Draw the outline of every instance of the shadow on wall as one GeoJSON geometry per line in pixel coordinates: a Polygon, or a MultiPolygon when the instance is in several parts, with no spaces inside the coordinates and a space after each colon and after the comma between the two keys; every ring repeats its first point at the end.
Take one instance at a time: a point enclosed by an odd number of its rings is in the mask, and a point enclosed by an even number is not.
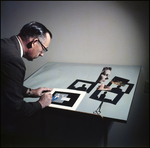
{"type": "MultiPolygon", "coordinates": [[[[132,18],[134,18],[136,22],[139,27],[140,31],[143,36],[144,39],[147,39],[148,42],[149,40],[149,33],[147,29],[148,27],[149,29],[149,1],[136,1],[136,4],[134,0],[133,2],[130,1],[126,2],[120,2],[118,3],[120,6],[121,7],[124,9],[126,9],[126,11],[130,13],[131,16],[132,14],[132,18]],[[144,26],[146,27],[143,27],[144,26]]],[[[146,41],[146,40],[142,40],[145,41],[146,41]]]]}

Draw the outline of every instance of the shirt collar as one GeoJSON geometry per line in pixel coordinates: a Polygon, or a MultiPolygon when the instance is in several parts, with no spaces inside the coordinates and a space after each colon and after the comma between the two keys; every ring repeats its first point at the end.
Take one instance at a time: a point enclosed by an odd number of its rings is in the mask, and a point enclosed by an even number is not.
{"type": "Polygon", "coordinates": [[[20,41],[18,37],[16,35],[16,37],[18,41],[20,46],[21,56],[22,58],[23,54],[23,49],[20,41]]]}

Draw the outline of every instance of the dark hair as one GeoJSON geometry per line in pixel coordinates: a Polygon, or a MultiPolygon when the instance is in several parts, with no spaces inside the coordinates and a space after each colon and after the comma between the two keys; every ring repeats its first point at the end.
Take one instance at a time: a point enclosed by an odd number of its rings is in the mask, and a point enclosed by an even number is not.
{"type": "Polygon", "coordinates": [[[23,39],[21,40],[26,40],[30,37],[36,38],[37,37],[45,37],[45,34],[48,33],[49,33],[51,39],[52,37],[52,33],[42,24],[38,22],[33,21],[29,23],[25,25],[24,25],[20,31],[20,33],[18,35],[23,39]]]}
{"type": "Polygon", "coordinates": [[[106,70],[110,70],[111,72],[112,68],[110,67],[104,67],[101,73],[102,74],[104,74],[106,70]]]}
{"type": "Polygon", "coordinates": [[[106,70],[110,70],[111,72],[112,68],[110,67],[104,67],[101,73],[100,74],[100,75],[97,80],[95,81],[98,83],[100,79],[101,81],[102,76],[101,76],[103,73],[104,75],[106,70]]]}

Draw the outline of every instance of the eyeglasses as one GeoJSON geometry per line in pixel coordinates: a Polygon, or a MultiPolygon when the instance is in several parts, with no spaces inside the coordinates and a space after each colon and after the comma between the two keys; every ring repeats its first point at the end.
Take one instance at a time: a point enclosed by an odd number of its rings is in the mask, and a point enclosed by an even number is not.
{"type": "Polygon", "coordinates": [[[43,45],[39,39],[38,40],[38,41],[41,45],[43,49],[44,52],[48,51],[48,48],[47,48],[43,45]]]}

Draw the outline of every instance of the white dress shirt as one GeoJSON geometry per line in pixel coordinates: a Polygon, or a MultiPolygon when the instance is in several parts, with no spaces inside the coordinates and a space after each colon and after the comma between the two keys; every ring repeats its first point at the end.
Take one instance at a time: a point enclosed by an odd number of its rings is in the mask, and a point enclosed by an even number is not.
{"type": "Polygon", "coordinates": [[[16,36],[17,39],[19,43],[21,52],[21,58],[23,55],[23,49],[20,41],[18,37],[16,36]]]}

